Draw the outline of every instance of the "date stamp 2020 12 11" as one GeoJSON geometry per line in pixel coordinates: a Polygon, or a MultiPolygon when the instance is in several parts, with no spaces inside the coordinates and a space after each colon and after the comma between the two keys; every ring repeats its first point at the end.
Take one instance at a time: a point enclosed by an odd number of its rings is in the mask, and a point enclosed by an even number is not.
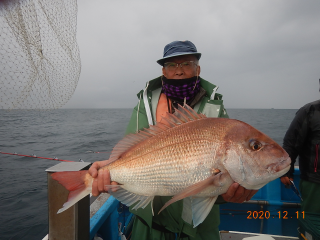
{"type": "MultiPolygon", "coordinates": [[[[268,211],[247,211],[248,214],[247,219],[269,219],[270,217],[273,218],[286,219],[293,218],[292,216],[288,216],[288,212],[286,211],[280,211],[276,212],[279,214],[271,216],[270,212],[268,211]]],[[[297,211],[296,210],[296,215],[293,217],[296,217],[298,219],[302,217],[303,219],[304,217],[304,211],[301,212],[297,211]]]]}

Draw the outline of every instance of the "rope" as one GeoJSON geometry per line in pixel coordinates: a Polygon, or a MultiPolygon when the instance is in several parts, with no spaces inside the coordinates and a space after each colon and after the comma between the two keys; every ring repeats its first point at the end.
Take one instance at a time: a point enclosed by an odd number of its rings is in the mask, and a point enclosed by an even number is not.
{"type": "Polygon", "coordinates": [[[316,155],[314,163],[314,172],[317,172],[318,156],[318,152],[319,144],[316,144],[316,155]]]}

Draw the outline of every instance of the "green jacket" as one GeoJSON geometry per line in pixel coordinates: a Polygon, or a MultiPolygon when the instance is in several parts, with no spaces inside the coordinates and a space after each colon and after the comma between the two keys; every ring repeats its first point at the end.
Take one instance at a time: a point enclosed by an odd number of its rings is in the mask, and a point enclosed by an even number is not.
{"type": "MultiPolygon", "coordinates": [[[[139,100],[138,104],[133,110],[131,118],[129,123],[127,127],[126,134],[133,133],[144,128],[148,128],[149,126],[147,112],[146,114],[145,102],[149,102],[147,108],[151,109],[150,110],[153,126],[155,123],[156,109],[159,97],[161,93],[161,76],[148,82],[145,89],[140,91],[137,95],[139,100]]],[[[229,118],[223,105],[222,95],[215,92],[218,87],[201,78],[200,84],[202,88],[206,90],[207,94],[193,109],[199,113],[202,113],[209,117],[216,117],[229,118]]]]}
{"type": "MultiPolygon", "coordinates": [[[[150,203],[145,209],[131,210],[137,217],[134,223],[132,236],[132,240],[174,240],[178,235],[180,239],[190,240],[219,239],[219,232],[218,227],[220,223],[219,210],[219,206],[215,204],[205,221],[195,228],[190,224],[184,221],[181,217],[183,206],[183,200],[179,201],[172,204],[165,209],[159,215],[157,214],[161,207],[172,197],[162,197],[156,196],[153,202],[154,216],[152,216],[150,203]],[[171,232],[167,232],[155,230],[159,226],[171,232]]],[[[157,104],[161,93],[161,76],[148,82],[145,89],[140,91],[137,95],[139,100],[138,104],[133,110],[131,118],[125,134],[134,133],[144,128],[148,128],[150,124],[155,124],[157,104]]],[[[206,94],[199,103],[195,105],[194,110],[209,117],[218,117],[229,118],[224,108],[221,94],[216,93],[216,86],[201,78],[200,85],[206,90],[206,94]]]]}

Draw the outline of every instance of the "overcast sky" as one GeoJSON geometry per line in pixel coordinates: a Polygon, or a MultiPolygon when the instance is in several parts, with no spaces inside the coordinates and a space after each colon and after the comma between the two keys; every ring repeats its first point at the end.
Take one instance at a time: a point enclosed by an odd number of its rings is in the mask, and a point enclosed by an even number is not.
{"type": "Polygon", "coordinates": [[[77,37],[81,56],[82,68],[79,82],[74,94],[64,108],[133,108],[138,102],[136,95],[144,86],[147,81],[160,76],[162,67],[155,62],[162,57],[164,45],[176,40],[191,40],[203,55],[200,60],[201,70],[201,77],[219,86],[218,92],[222,94],[226,108],[264,108],[297,109],[309,102],[319,99],[320,57],[320,0],[296,0],[196,0],[158,1],[120,0],[116,1],[106,0],[78,0],[78,30],[77,37]]]}

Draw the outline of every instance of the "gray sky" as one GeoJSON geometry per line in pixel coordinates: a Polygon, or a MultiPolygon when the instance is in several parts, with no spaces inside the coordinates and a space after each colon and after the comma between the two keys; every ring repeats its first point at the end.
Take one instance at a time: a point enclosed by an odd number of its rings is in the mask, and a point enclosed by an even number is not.
{"type": "Polygon", "coordinates": [[[201,70],[201,77],[219,86],[218,92],[223,94],[225,108],[299,108],[305,104],[320,98],[319,88],[320,68],[320,0],[299,1],[295,0],[182,0],[173,1],[105,0],[78,0],[78,30],[77,37],[80,50],[82,65],[80,80],[73,96],[63,108],[133,108],[138,102],[136,95],[144,86],[147,81],[160,76],[162,67],[155,62],[162,57],[164,45],[175,40],[191,40],[203,55],[200,60],[201,70]]]}

